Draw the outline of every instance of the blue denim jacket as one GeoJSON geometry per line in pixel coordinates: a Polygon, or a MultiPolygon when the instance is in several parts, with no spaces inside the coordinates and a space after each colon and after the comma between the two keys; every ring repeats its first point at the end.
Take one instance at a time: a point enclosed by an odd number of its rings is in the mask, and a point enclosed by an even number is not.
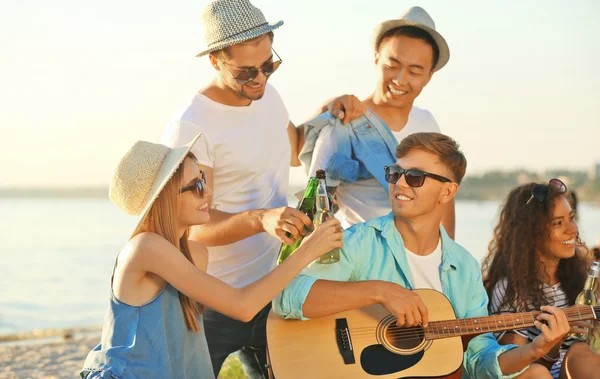
{"type": "Polygon", "coordinates": [[[316,142],[322,129],[326,126],[330,125],[334,127],[334,134],[336,141],[337,152],[332,156],[326,168],[326,172],[331,178],[345,182],[354,182],[361,179],[375,177],[385,190],[388,191],[388,186],[385,180],[383,166],[392,165],[396,162],[395,151],[398,143],[394,135],[381,119],[368,109],[363,117],[353,120],[347,125],[343,125],[343,122],[327,112],[320,115],[304,124],[305,143],[300,153],[299,158],[308,172],[310,167],[316,142]]]}
{"type": "MultiPolygon", "coordinates": [[[[402,238],[394,223],[394,215],[390,214],[354,226],[344,231],[344,247],[341,251],[341,257],[339,263],[327,265],[313,264],[302,271],[273,301],[273,310],[286,318],[306,319],[303,314],[302,307],[313,284],[320,279],[335,281],[383,280],[396,283],[411,290],[411,275],[402,238]]],[[[488,297],[483,285],[479,263],[468,251],[448,237],[444,229],[440,225],[440,232],[442,243],[442,261],[439,271],[443,292],[450,301],[458,318],[480,317],[488,315],[488,297]]],[[[469,343],[464,358],[463,378],[512,378],[523,372],[503,376],[496,358],[504,352],[518,346],[514,345],[500,346],[490,332],[473,338],[469,343]]]]}

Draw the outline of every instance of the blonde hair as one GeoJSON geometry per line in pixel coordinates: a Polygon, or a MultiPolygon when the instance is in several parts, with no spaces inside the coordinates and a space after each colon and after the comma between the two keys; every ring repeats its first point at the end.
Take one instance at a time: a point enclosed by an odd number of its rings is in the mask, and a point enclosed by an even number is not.
{"type": "MultiPolygon", "coordinates": [[[[178,196],[180,192],[180,184],[182,177],[183,165],[184,159],[173,176],[162,190],[159,196],[155,201],[142,224],[131,235],[130,239],[143,232],[151,232],[161,236],[178,248],[185,257],[193,264],[194,262],[190,252],[188,241],[189,232],[187,229],[180,239],[177,239],[176,222],[178,214],[177,209],[178,196]]],[[[198,332],[200,328],[197,318],[203,311],[203,306],[179,291],[179,298],[185,322],[187,328],[193,332],[198,332]]],[[[192,154],[188,154],[187,158],[195,159],[192,154]]]]}

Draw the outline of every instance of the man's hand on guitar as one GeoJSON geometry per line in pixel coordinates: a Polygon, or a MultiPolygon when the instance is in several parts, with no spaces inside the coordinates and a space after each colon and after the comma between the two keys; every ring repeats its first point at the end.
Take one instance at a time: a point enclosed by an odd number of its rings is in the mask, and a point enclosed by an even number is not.
{"type": "Polygon", "coordinates": [[[384,306],[387,310],[397,318],[397,325],[400,327],[409,327],[421,325],[426,327],[428,323],[428,311],[420,296],[413,292],[394,283],[383,282],[383,286],[379,303],[384,306]]]}
{"type": "Polygon", "coordinates": [[[565,312],[553,306],[543,306],[539,309],[543,312],[538,316],[534,322],[536,328],[540,330],[541,334],[536,337],[532,342],[532,346],[537,354],[541,357],[551,351],[553,347],[562,341],[571,330],[571,328],[567,319],[565,312]]]}

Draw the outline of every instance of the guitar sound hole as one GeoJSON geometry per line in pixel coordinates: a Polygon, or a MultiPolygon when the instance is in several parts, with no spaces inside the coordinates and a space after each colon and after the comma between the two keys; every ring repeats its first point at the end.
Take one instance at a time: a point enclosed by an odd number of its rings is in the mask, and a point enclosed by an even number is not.
{"type": "Polygon", "coordinates": [[[424,333],[422,327],[400,328],[395,325],[390,325],[385,332],[385,336],[389,344],[399,349],[408,350],[418,347],[423,342],[424,338],[424,333]]]}

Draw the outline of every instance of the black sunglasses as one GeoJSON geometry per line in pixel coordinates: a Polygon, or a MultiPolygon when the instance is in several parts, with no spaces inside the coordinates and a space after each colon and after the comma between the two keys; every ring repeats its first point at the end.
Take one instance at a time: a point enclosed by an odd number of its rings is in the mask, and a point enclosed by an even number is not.
{"type": "Polygon", "coordinates": [[[385,166],[385,180],[389,183],[396,184],[403,174],[407,183],[411,187],[420,187],[424,184],[426,177],[430,177],[441,182],[452,182],[451,180],[442,176],[426,172],[421,170],[415,169],[410,169],[406,170],[398,166],[385,166]]]}
{"type": "Polygon", "coordinates": [[[538,184],[533,187],[531,191],[531,196],[526,203],[527,206],[534,198],[542,203],[545,199],[549,189],[552,188],[553,191],[558,194],[563,194],[567,192],[567,187],[565,183],[558,179],[554,178],[549,181],[548,185],[542,184],[538,184]]]}
{"type": "Polygon", "coordinates": [[[205,189],[204,188],[205,183],[206,185],[206,180],[204,171],[200,170],[200,179],[195,183],[189,186],[185,187],[181,189],[181,193],[188,191],[196,190],[197,195],[202,199],[204,198],[205,189]]]}
{"type": "MultiPolygon", "coordinates": [[[[233,79],[239,84],[243,85],[248,83],[254,80],[258,75],[260,70],[267,78],[274,73],[278,68],[281,65],[282,61],[274,49],[273,50],[278,59],[277,61],[273,61],[264,63],[260,68],[253,67],[245,69],[241,71],[235,76],[228,70],[227,70],[233,79]]],[[[234,66],[224,61],[220,61],[224,64],[230,66],[234,66]]]]}

